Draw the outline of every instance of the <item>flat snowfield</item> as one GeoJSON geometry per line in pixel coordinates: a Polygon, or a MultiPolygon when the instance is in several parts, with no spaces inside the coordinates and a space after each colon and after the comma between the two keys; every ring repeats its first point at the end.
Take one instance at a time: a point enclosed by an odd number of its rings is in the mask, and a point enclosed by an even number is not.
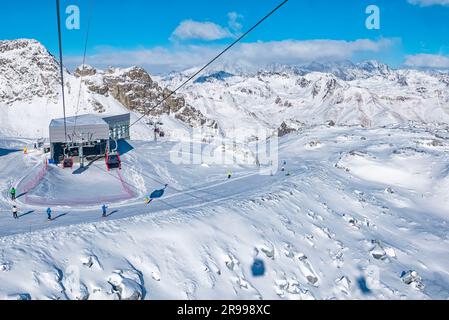
{"type": "Polygon", "coordinates": [[[122,155],[123,169],[108,172],[103,161],[93,162],[82,172],[43,165],[43,155],[34,150],[25,156],[20,150],[27,140],[0,139],[0,299],[449,299],[449,134],[446,128],[425,128],[417,127],[372,129],[315,127],[281,138],[279,144],[279,163],[286,161],[285,170],[262,176],[256,166],[176,165],[169,160],[174,144],[169,142],[131,142],[133,149],[122,155]],[[13,184],[18,190],[19,220],[13,220],[8,190],[13,184]],[[144,197],[165,187],[163,196],[146,205],[144,197]],[[101,207],[108,204],[108,218],[101,218],[101,207]],[[53,221],[47,221],[46,207],[53,210],[53,221]],[[228,180],[226,176],[230,168],[234,175],[228,180]]]}

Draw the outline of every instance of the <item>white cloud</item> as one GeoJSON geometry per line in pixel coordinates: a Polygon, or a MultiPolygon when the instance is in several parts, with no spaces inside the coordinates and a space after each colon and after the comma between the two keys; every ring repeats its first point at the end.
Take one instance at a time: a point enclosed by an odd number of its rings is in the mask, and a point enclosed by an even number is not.
{"type": "Polygon", "coordinates": [[[236,12],[231,12],[227,14],[228,20],[228,28],[224,27],[212,22],[202,22],[191,20],[183,20],[173,32],[170,38],[172,40],[196,40],[211,41],[229,38],[234,38],[238,35],[243,27],[241,21],[244,17],[236,12]]]}
{"type": "Polygon", "coordinates": [[[449,0],[408,0],[409,3],[414,5],[418,5],[422,7],[437,5],[449,6],[449,0]]]}
{"type": "MultiPolygon", "coordinates": [[[[256,69],[275,63],[284,64],[300,64],[315,61],[336,61],[356,59],[359,54],[367,58],[375,58],[396,44],[398,40],[390,39],[381,39],[377,41],[365,39],[360,39],[354,41],[332,40],[311,40],[305,41],[291,40],[264,42],[241,43],[219,59],[214,66],[219,67],[225,65],[256,69]]],[[[216,45],[175,45],[168,48],[160,47],[156,48],[129,50],[119,50],[112,48],[99,48],[95,54],[88,57],[87,63],[100,68],[112,66],[128,67],[134,65],[142,66],[152,73],[164,73],[172,71],[177,71],[203,65],[219,53],[225,47],[216,45]]],[[[71,69],[81,61],[81,57],[67,57],[65,62],[71,69]]]]}
{"type": "Polygon", "coordinates": [[[449,56],[438,55],[428,54],[418,54],[416,55],[410,55],[406,57],[406,60],[405,65],[412,67],[435,68],[449,68],[449,56]]]}
{"type": "Polygon", "coordinates": [[[192,20],[186,20],[182,21],[172,34],[171,39],[188,40],[203,40],[210,41],[224,39],[233,37],[233,35],[228,29],[224,28],[217,24],[210,22],[199,22],[192,20]]]}
{"type": "Polygon", "coordinates": [[[231,30],[232,30],[235,32],[239,32],[242,30],[243,26],[240,20],[244,17],[236,12],[231,12],[229,13],[228,14],[228,24],[231,30]]]}
{"type": "Polygon", "coordinates": [[[358,53],[375,53],[387,48],[394,44],[395,40],[386,39],[382,39],[378,41],[374,41],[366,39],[361,39],[353,41],[331,40],[314,40],[302,41],[292,40],[265,42],[245,43],[240,46],[239,51],[235,53],[241,61],[245,61],[248,64],[264,64],[275,63],[296,64],[305,63],[313,61],[338,61],[352,59],[358,53]]]}

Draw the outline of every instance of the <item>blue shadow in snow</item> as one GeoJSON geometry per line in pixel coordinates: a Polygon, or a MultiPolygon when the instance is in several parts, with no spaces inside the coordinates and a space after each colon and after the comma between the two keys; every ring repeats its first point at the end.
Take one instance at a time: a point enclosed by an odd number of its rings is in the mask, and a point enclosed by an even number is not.
{"type": "Polygon", "coordinates": [[[21,293],[23,294],[18,294],[17,296],[17,300],[25,301],[29,301],[32,300],[31,295],[27,293],[21,293]]]}
{"type": "Polygon", "coordinates": [[[72,172],[72,174],[77,175],[79,175],[83,173],[87,170],[88,170],[89,166],[83,166],[85,167],[80,167],[72,172]]]}
{"type": "Polygon", "coordinates": [[[8,155],[12,153],[18,152],[21,150],[13,149],[6,149],[0,148],[0,157],[3,156],[4,156],[8,155]]]}
{"type": "Polygon", "coordinates": [[[28,192],[23,192],[25,193],[22,193],[16,196],[16,199],[18,199],[26,195],[27,193],[28,192]]]}
{"type": "Polygon", "coordinates": [[[90,161],[82,167],[80,167],[73,171],[72,174],[77,175],[84,173],[85,171],[89,169],[91,165],[99,159],[99,157],[96,157],[96,158],[90,161]]]}
{"type": "Polygon", "coordinates": [[[20,215],[21,216],[17,216],[20,218],[31,214],[35,212],[34,210],[30,211],[29,211],[20,215]]]}
{"type": "Polygon", "coordinates": [[[151,202],[156,199],[162,198],[164,194],[166,189],[167,189],[168,185],[167,185],[162,189],[153,191],[150,195],[145,198],[147,198],[149,202],[151,202]]]}
{"type": "Polygon", "coordinates": [[[106,215],[106,217],[111,217],[109,216],[115,215],[113,214],[120,212],[117,210],[115,210],[106,215]]]}
{"type": "Polygon", "coordinates": [[[259,277],[264,276],[265,272],[265,265],[263,261],[259,259],[255,259],[253,264],[251,268],[252,274],[255,277],[259,277]]]}
{"type": "Polygon", "coordinates": [[[119,140],[118,143],[118,151],[120,155],[123,155],[133,150],[134,148],[133,146],[128,143],[128,141],[124,140],[119,140]]]}
{"type": "Polygon", "coordinates": [[[362,292],[362,293],[366,295],[371,294],[371,290],[368,287],[366,281],[366,280],[363,276],[357,279],[357,283],[359,287],[362,292]]]}
{"type": "Polygon", "coordinates": [[[67,215],[68,215],[68,213],[65,213],[61,214],[51,219],[52,221],[53,219],[53,221],[63,217],[67,215]]]}

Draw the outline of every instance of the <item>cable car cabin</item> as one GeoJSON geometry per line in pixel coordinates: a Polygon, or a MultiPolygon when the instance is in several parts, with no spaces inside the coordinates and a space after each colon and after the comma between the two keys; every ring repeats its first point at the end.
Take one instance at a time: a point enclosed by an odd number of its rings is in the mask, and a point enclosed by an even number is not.
{"type": "Polygon", "coordinates": [[[74,157],[78,157],[79,155],[79,147],[69,147],[67,152],[68,156],[73,158],[74,157]]]}
{"type": "Polygon", "coordinates": [[[121,170],[121,160],[118,152],[113,152],[115,153],[107,153],[106,156],[106,165],[109,172],[112,169],[117,169],[121,170]]]}
{"type": "Polygon", "coordinates": [[[64,159],[62,165],[63,163],[63,168],[73,168],[74,163],[73,158],[68,158],[64,159]]]}

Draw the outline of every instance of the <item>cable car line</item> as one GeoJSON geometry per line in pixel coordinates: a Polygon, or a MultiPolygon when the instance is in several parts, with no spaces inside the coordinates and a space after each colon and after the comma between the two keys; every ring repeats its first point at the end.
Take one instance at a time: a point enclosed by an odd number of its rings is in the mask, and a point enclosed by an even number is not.
{"type": "Polygon", "coordinates": [[[188,83],[201,73],[212,64],[233,47],[238,43],[261,24],[288,2],[288,0],[284,0],[284,1],[266,15],[253,26],[229,45],[222,51],[204,66],[196,72],[169,94],[165,97],[153,107],[146,111],[145,113],[129,126],[129,128],[133,126],[140,121],[150,112],[161,105],[171,97],[188,83]]]}
{"type": "MultiPolygon", "coordinates": [[[[91,22],[92,17],[93,7],[92,0],[90,0],[89,3],[89,10],[87,28],[85,38],[83,57],[82,64],[82,71],[84,70],[86,62],[87,52],[87,48],[89,39],[91,22]]],[[[81,93],[83,76],[83,72],[81,72],[80,77],[80,82],[78,95],[77,102],[77,107],[75,115],[75,123],[74,125],[73,136],[75,136],[76,132],[78,116],[80,104],[81,93]]]]}
{"type": "Polygon", "coordinates": [[[63,59],[62,38],[61,22],[60,7],[60,0],[56,0],[57,17],[58,33],[59,52],[60,64],[60,72],[62,91],[63,112],[64,116],[64,127],[65,141],[67,144],[67,130],[66,115],[65,94],[64,74],[63,65],[63,59]]]}

